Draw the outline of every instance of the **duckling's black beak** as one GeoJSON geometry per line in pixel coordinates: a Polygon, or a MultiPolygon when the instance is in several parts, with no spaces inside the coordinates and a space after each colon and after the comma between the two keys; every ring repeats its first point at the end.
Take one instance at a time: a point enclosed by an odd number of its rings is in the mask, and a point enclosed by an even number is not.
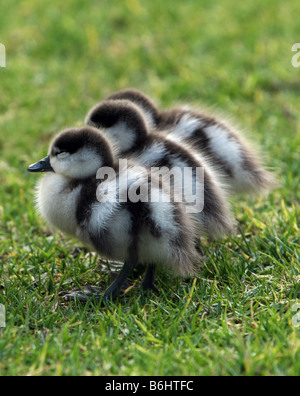
{"type": "Polygon", "coordinates": [[[34,172],[32,173],[43,172],[54,172],[54,171],[50,163],[50,157],[48,156],[38,162],[29,166],[28,168],[28,172],[34,172]]]}

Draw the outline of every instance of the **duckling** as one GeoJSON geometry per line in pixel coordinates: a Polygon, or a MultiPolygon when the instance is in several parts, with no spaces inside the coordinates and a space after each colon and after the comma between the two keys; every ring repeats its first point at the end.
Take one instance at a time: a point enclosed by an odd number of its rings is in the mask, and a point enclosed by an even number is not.
{"type": "Polygon", "coordinates": [[[140,165],[149,168],[164,168],[171,169],[178,168],[183,172],[187,169],[192,169],[192,179],[191,183],[203,192],[203,208],[195,211],[200,236],[204,234],[214,238],[230,234],[234,231],[235,222],[228,203],[225,188],[218,180],[218,176],[207,160],[196,157],[187,145],[177,143],[168,139],[163,134],[149,131],[149,126],[143,112],[133,103],[127,100],[105,100],[91,109],[86,118],[86,124],[100,128],[111,142],[117,153],[121,158],[127,158],[140,165]],[[204,190],[203,189],[203,182],[198,179],[196,169],[205,169],[204,190]]]}
{"type": "MultiPolygon", "coordinates": [[[[148,192],[156,188],[161,196],[166,193],[160,183],[150,184],[149,175],[132,164],[127,164],[127,181],[121,180],[124,175],[123,164],[117,163],[117,158],[108,140],[102,132],[89,126],[74,128],[63,131],[56,136],[50,145],[49,154],[46,158],[28,167],[28,172],[46,172],[38,183],[36,198],[38,211],[49,224],[72,236],[77,237],[80,241],[89,246],[102,256],[108,259],[125,262],[118,276],[101,297],[105,300],[115,299],[134,268],[139,263],[148,266],[147,272],[142,284],[143,289],[156,289],[154,282],[155,268],[160,265],[169,270],[176,276],[194,276],[199,258],[194,244],[195,232],[194,218],[186,212],[184,204],[179,202],[152,202],[146,199],[133,202],[119,197],[127,197],[138,184],[140,191],[146,189],[148,192]],[[116,200],[106,192],[114,191],[116,200]],[[108,176],[110,171],[116,176],[115,180],[108,176]]],[[[68,293],[65,297],[74,298],[77,294],[83,302],[93,295],[96,299],[100,299],[98,287],[91,287],[83,292],[76,291],[68,293]]]]}
{"type": "Polygon", "coordinates": [[[224,182],[230,186],[231,193],[241,194],[263,192],[269,190],[277,185],[274,176],[264,168],[261,160],[255,151],[242,135],[233,129],[223,121],[211,116],[186,108],[179,108],[160,112],[152,100],[139,91],[132,89],[126,89],[110,95],[107,99],[112,100],[129,100],[136,104],[143,112],[150,125],[158,130],[167,133],[169,138],[179,143],[184,142],[194,148],[196,152],[201,153],[208,157],[223,175],[224,182]]]}

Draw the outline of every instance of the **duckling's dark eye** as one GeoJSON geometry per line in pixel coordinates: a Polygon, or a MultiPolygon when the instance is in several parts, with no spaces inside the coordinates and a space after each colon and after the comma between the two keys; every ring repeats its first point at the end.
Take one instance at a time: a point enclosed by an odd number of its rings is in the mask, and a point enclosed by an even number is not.
{"type": "Polygon", "coordinates": [[[61,159],[64,158],[65,158],[71,154],[66,151],[61,151],[57,153],[56,156],[61,159]]]}

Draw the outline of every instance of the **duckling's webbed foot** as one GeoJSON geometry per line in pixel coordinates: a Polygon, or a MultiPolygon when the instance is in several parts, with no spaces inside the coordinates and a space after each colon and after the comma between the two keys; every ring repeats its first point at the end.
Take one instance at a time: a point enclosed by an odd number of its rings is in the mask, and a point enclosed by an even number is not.
{"type": "Polygon", "coordinates": [[[144,291],[151,290],[155,292],[155,293],[159,293],[159,291],[154,284],[155,274],[156,270],[156,266],[152,264],[148,266],[147,271],[142,283],[142,288],[144,291]]]}
{"type": "Polygon", "coordinates": [[[87,285],[82,288],[60,293],[60,296],[69,301],[79,301],[85,303],[92,301],[100,301],[102,289],[98,287],[89,285],[87,285]]]}
{"type": "Polygon", "coordinates": [[[128,284],[127,279],[131,274],[137,262],[136,260],[126,260],[124,265],[119,275],[115,279],[105,292],[102,298],[102,289],[95,286],[87,285],[80,289],[73,290],[68,292],[63,292],[59,295],[66,300],[73,301],[78,301],[85,303],[92,302],[90,301],[98,302],[102,300],[112,300],[116,299],[122,290],[124,290],[124,285],[126,288],[130,285],[128,284]]]}

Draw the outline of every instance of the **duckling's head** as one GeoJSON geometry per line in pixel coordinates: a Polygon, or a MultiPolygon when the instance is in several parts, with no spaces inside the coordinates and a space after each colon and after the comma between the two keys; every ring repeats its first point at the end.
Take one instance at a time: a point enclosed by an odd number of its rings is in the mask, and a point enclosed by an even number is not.
{"type": "Polygon", "coordinates": [[[29,172],[54,172],[67,178],[80,180],[95,176],[99,168],[104,167],[113,167],[114,163],[114,156],[110,145],[107,139],[100,131],[93,127],[85,126],[86,127],[68,129],[63,131],[56,136],[50,146],[48,157],[32,165],[28,169],[29,172]]]}
{"type": "Polygon", "coordinates": [[[135,150],[143,145],[149,135],[147,127],[147,122],[140,108],[133,103],[127,100],[105,100],[91,109],[88,114],[85,121],[86,124],[97,128],[103,131],[119,154],[124,154],[135,150]]]}
{"type": "Polygon", "coordinates": [[[137,105],[142,111],[147,120],[150,125],[154,126],[158,123],[159,115],[159,111],[154,102],[142,92],[135,89],[125,89],[120,91],[119,91],[112,94],[106,99],[111,100],[127,100],[137,105]]]}

